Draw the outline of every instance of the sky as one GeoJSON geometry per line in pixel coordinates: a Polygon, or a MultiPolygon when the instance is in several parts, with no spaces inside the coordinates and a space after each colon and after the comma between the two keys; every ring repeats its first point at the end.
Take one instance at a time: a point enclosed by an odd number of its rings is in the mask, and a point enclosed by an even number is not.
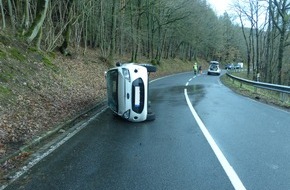
{"type": "Polygon", "coordinates": [[[230,6],[228,5],[233,1],[231,0],[207,0],[207,1],[211,6],[213,10],[218,14],[216,15],[224,15],[222,14],[226,11],[228,12],[230,6]]]}
{"type": "MultiPolygon", "coordinates": [[[[231,7],[234,2],[236,2],[236,0],[207,0],[208,3],[217,14],[218,16],[222,16],[225,11],[230,15],[234,13],[235,12],[231,11],[231,7]]],[[[265,21],[266,14],[260,14],[260,19],[259,17],[260,25],[262,26],[264,25],[263,21],[265,21]]],[[[249,20],[245,19],[244,22],[244,24],[248,27],[252,26],[251,25],[249,20]]],[[[263,5],[267,7],[267,3],[263,1],[259,1],[259,3],[263,5]]],[[[233,20],[233,22],[238,23],[239,25],[240,21],[238,18],[237,20],[233,20]]],[[[233,16],[232,18],[234,18],[233,16]]]]}

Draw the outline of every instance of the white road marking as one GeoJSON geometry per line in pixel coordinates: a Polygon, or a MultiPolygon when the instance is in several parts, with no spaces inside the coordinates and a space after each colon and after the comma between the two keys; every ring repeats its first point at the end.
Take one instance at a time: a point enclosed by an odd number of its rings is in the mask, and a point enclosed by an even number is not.
{"type": "Polygon", "coordinates": [[[220,86],[223,86],[222,81],[221,83],[220,77],[218,81],[218,82],[220,86]]]}
{"type": "Polygon", "coordinates": [[[238,190],[246,190],[245,186],[243,184],[238,176],[235,171],[230,164],[220,149],[207,129],[195,110],[192,105],[189,98],[187,93],[187,89],[185,87],[184,92],[184,94],[188,105],[191,111],[191,112],[199,126],[204,135],[211,147],[219,161],[227,175],[235,189],[238,190]]]}
{"type": "Polygon", "coordinates": [[[70,139],[80,131],[84,128],[93,120],[98,117],[101,113],[105,111],[107,109],[103,109],[97,114],[88,119],[86,122],[79,124],[77,124],[75,129],[71,132],[67,134],[64,138],[55,144],[50,146],[43,154],[39,155],[36,154],[36,157],[24,166],[12,176],[9,177],[11,178],[9,182],[9,183],[6,184],[1,186],[0,184],[0,190],[4,190],[7,186],[15,181],[24,174],[30,169],[43,159],[49,155],[59,147],[64,144],[64,143],[70,139]]]}

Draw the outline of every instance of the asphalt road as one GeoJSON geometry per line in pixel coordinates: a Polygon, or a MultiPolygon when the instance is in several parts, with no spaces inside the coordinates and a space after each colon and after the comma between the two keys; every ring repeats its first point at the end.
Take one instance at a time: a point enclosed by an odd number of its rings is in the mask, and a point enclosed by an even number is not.
{"type": "Polygon", "coordinates": [[[30,170],[5,189],[43,189],[140,189],[233,189],[237,188],[256,189],[290,189],[290,137],[290,113],[249,99],[236,94],[221,84],[217,76],[200,75],[195,77],[190,73],[185,73],[156,80],[150,84],[150,91],[152,106],[156,114],[156,120],[152,122],[132,123],[125,121],[113,116],[110,110],[106,110],[93,120],[83,129],[57,149],[43,159],[30,170]],[[198,118],[194,117],[194,111],[198,118]]]}

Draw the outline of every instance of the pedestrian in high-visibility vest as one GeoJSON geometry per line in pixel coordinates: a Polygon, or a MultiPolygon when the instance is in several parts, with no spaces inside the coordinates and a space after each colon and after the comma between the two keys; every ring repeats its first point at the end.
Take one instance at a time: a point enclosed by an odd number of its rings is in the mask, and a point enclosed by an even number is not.
{"type": "Polygon", "coordinates": [[[194,73],[195,76],[197,73],[198,67],[196,62],[195,62],[193,67],[194,73]]]}

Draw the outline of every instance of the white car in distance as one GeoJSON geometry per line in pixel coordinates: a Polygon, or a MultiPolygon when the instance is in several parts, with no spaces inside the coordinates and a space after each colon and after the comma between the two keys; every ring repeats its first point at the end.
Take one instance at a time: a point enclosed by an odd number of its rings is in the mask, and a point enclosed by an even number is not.
{"type": "Polygon", "coordinates": [[[211,61],[207,72],[208,75],[220,75],[221,73],[221,69],[219,67],[219,62],[215,61],[211,61]]]}
{"type": "Polygon", "coordinates": [[[125,63],[123,64],[117,63],[115,67],[109,70],[105,73],[106,77],[107,86],[107,90],[108,106],[116,115],[120,116],[125,119],[134,122],[139,122],[147,120],[155,120],[155,114],[151,110],[149,103],[148,95],[149,85],[149,72],[156,72],[156,67],[150,64],[145,64],[125,63]]]}

